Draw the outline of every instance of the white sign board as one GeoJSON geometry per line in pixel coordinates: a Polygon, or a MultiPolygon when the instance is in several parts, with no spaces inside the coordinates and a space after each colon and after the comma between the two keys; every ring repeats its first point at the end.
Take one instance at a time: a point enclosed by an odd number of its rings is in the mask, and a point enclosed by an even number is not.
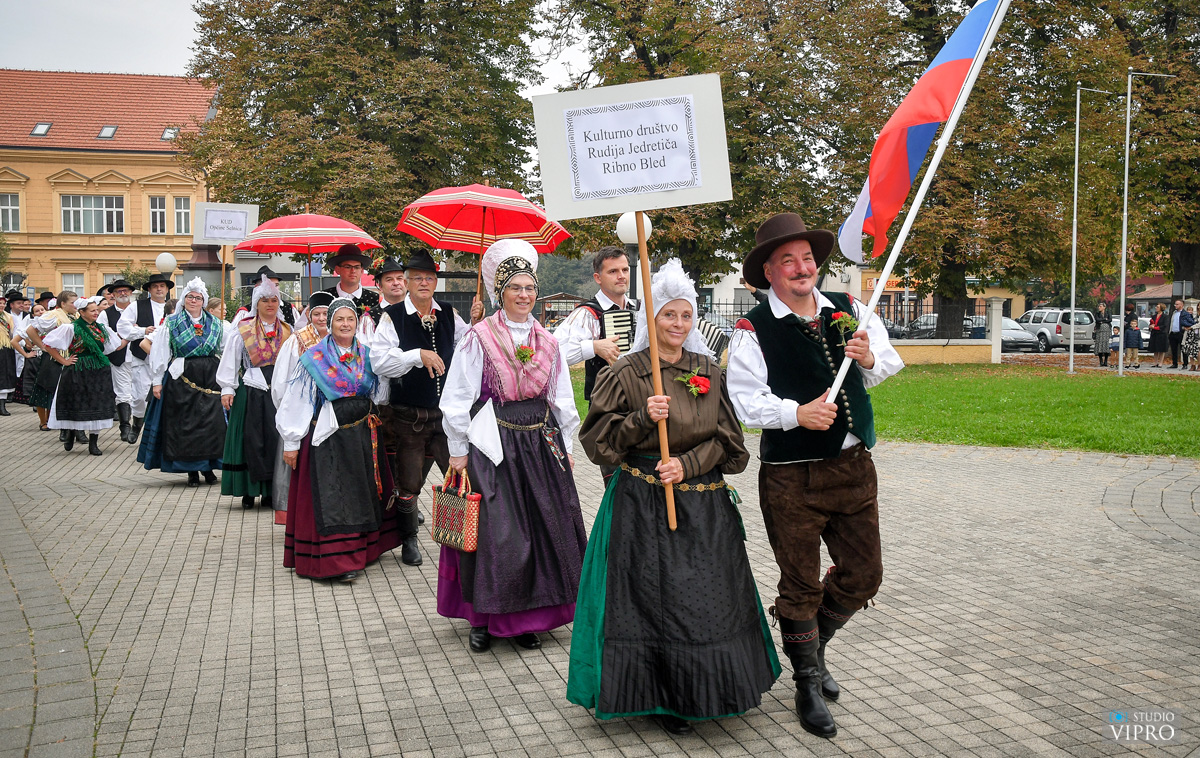
{"type": "Polygon", "coordinates": [[[193,244],[214,245],[234,245],[244,240],[246,236],[258,226],[258,218],[259,206],[250,204],[210,203],[198,203],[196,207],[196,216],[193,228],[193,244]]]}
{"type": "Polygon", "coordinates": [[[533,98],[545,208],[551,219],[562,220],[731,200],[732,196],[719,74],[708,74],[544,95],[533,98]]]}

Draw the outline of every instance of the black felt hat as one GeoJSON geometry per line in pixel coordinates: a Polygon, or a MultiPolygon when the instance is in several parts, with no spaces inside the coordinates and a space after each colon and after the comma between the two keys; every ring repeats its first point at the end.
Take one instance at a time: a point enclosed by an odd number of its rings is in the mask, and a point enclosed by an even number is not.
{"type": "Polygon", "coordinates": [[[365,269],[371,266],[372,262],[370,257],[363,253],[357,245],[349,243],[341,246],[333,256],[328,259],[327,264],[330,270],[343,263],[350,262],[359,262],[365,269]]]}
{"type": "Polygon", "coordinates": [[[115,292],[117,289],[126,288],[132,291],[135,289],[131,283],[122,278],[112,281],[107,285],[112,292],[115,292]]]}
{"type": "Polygon", "coordinates": [[[822,229],[808,230],[800,215],[793,213],[781,213],[771,217],[759,227],[756,233],[756,245],[744,260],[742,277],[756,288],[763,289],[771,287],[766,277],[763,266],[777,247],[787,242],[795,240],[808,240],[811,244],[815,263],[818,268],[825,262],[831,253],[837,237],[832,231],[822,229]]]}
{"type": "Polygon", "coordinates": [[[422,248],[415,248],[410,251],[410,255],[408,261],[405,266],[405,270],[419,270],[439,273],[439,267],[428,251],[422,248]]]}
{"type": "Polygon", "coordinates": [[[55,295],[50,292],[43,292],[36,298],[35,303],[40,304],[48,301],[54,299],[55,295]]]}
{"type": "Polygon", "coordinates": [[[96,292],[96,297],[103,297],[106,293],[111,291],[111,284],[103,284],[96,292]]]}
{"type": "Polygon", "coordinates": [[[14,289],[4,294],[4,298],[10,303],[29,300],[19,289],[14,289]]]}
{"type": "Polygon", "coordinates": [[[281,279],[280,275],[271,269],[268,265],[263,265],[255,274],[261,279],[262,274],[269,278],[277,280],[281,279]]]}
{"type": "Polygon", "coordinates": [[[373,275],[378,278],[387,273],[400,272],[405,272],[405,267],[394,259],[392,258],[387,258],[383,260],[382,265],[375,271],[373,275]]]}
{"type": "Polygon", "coordinates": [[[150,276],[143,288],[144,291],[148,291],[150,286],[155,283],[167,283],[168,289],[172,289],[175,285],[173,281],[163,273],[157,273],[150,276]]]}

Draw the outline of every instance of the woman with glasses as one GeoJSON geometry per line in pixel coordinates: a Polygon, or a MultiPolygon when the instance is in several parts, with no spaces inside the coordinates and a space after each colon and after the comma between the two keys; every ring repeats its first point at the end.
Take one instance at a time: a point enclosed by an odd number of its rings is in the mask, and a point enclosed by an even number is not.
{"type": "Polygon", "coordinates": [[[462,552],[443,546],[439,560],[438,613],[444,617],[465,619],[470,625],[469,648],[476,653],[488,650],[493,637],[509,637],[522,649],[540,648],[539,634],[572,621],[586,537],[573,477],[572,436],[579,423],[569,374],[555,338],[531,316],[537,300],[537,255],[532,246],[520,240],[500,240],[488,249],[481,262],[482,275],[493,304],[502,306],[496,313],[475,324],[454,350],[441,402],[452,470],[469,473],[472,490],[482,496],[477,551],[462,552]]]}
{"type": "Polygon", "coordinates": [[[218,482],[214,470],[221,468],[227,425],[221,402],[221,388],[216,376],[229,325],[206,310],[208,295],[204,282],[198,277],[186,283],[179,297],[180,306],[165,321],[163,330],[154,332],[148,360],[152,384],[152,397],[148,404],[144,431],[136,458],[148,470],[158,469],[165,473],[186,473],[188,487],[199,487],[201,475],[208,486],[218,482]]]}

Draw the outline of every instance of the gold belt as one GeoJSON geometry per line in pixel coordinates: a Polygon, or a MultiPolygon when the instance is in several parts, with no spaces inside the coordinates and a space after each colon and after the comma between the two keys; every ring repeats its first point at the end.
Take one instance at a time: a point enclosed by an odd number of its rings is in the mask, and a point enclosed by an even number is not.
{"type": "MultiPolygon", "coordinates": [[[[722,479],[715,482],[704,484],[693,484],[681,483],[672,485],[677,490],[686,492],[693,491],[699,492],[710,491],[714,491],[726,488],[728,484],[722,479]]],[[[621,469],[635,477],[654,485],[663,486],[662,481],[656,477],[645,474],[639,470],[623,462],[620,467],[621,469]]]]}
{"type": "Polygon", "coordinates": [[[529,431],[541,429],[545,426],[549,419],[550,410],[547,406],[546,414],[542,422],[530,425],[521,425],[513,424],[509,422],[497,419],[497,425],[512,430],[525,431],[529,431]]]}
{"type": "Polygon", "coordinates": [[[196,384],[186,377],[181,375],[180,379],[187,385],[200,392],[211,395],[221,395],[222,393],[218,390],[214,390],[202,387],[196,384]]]}

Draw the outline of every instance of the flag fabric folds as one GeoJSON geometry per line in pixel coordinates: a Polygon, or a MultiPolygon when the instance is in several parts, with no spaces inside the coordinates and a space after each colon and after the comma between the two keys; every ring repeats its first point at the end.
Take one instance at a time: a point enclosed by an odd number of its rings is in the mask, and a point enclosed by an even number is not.
{"type": "Polygon", "coordinates": [[[850,215],[839,230],[839,248],[847,258],[858,263],[864,263],[862,240],[864,233],[874,237],[872,257],[881,255],[887,247],[887,230],[902,208],[939,127],[950,115],[975,58],[979,53],[1000,0],[982,0],[970,11],[885,125],[872,150],[867,180],[850,215]]]}

